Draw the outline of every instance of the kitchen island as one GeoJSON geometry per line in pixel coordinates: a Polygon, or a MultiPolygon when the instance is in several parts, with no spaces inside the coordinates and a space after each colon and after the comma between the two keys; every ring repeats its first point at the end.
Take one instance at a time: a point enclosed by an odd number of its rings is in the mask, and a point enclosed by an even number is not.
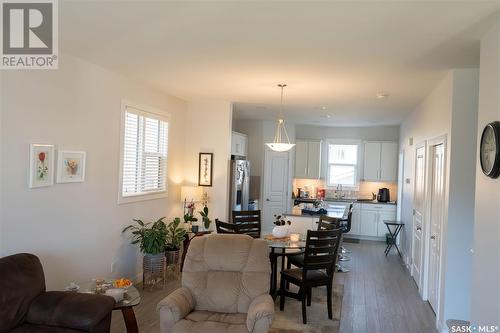
{"type": "Polygon", "coordinates": [[[317,230],[317,224],[321,215],[325,215],[341,219],[347,219],[349,205],[335,205],[331,204],[333,205],[329,205],[325,208],[327,212],[326,214],[312,213],[304,213],[288,212],[283,214],[285,220],[289,220],[291,224],[289,228],[291,233],[298,233],[303,235],[307,234],[307,230],[317,230]]]}

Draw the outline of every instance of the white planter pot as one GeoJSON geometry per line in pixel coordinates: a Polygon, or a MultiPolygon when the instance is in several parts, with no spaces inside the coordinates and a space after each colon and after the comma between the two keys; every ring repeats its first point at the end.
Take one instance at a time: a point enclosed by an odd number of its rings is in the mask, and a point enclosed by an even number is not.
{"type": "Polygon", "coordinates": [[[287,236],[289,232],[288,226],[275,226],[272,231],[272,235],[277,238],[283,238],[287,236]]]}

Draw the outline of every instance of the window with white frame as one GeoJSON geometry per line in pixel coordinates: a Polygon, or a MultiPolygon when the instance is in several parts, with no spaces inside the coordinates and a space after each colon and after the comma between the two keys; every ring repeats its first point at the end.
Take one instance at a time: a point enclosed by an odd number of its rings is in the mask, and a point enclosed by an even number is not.
{"type": "Polygon", "coordinates": [[[358,152],[359,144],[329,143],[328,147],[327,186],[335,186],[340,185],[350,187],[354,187],[358,186],[358,152]]]}
{"type": "Polygon", "coordinates": [[[120,185],[119,202],[123,203],[131,201],[154,199],[167,196],[167,166],[168,144],[168,119],[169,118],[134,107],[128,105],[124,105],[123,110],[122,125],[120,185]]]}

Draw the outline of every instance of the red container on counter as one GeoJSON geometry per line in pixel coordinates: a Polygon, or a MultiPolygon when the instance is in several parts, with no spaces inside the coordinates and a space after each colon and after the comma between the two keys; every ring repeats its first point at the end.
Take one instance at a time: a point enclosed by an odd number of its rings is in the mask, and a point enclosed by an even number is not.
{"type": "Polygon", "coordinates": [[[319,198],[324,199],[325,197],[326,192],[325,189],[318,189],[317,192],[317,198],[319,198]]]}

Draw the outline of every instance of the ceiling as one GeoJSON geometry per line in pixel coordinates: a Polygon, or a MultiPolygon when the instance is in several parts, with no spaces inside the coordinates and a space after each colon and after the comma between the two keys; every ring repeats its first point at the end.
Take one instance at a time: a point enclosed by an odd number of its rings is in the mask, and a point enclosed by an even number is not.
{"type": "Polygon", "coordinates": [[[310,1],[220,1],[183,2],[161,1],[61,1],[60,5],[60,47],[62,51],[112,69],[175,96],[188,100],[226,100],[234,102],[235,118],[272,119],[278,116],[280,92],[277,83],[286,82],[284,114],[287,120],[299,123],[333,125],[331,126],[397,124],[431,90],[447,69],[477,67],[479,62],[479,35],[500,5],[498,1],[401,1],[397,2],[359,1],[314,2],[310,1]],[[378,99],[374,96],[381,91],[389,93],[389,98],[378,99]]]}

